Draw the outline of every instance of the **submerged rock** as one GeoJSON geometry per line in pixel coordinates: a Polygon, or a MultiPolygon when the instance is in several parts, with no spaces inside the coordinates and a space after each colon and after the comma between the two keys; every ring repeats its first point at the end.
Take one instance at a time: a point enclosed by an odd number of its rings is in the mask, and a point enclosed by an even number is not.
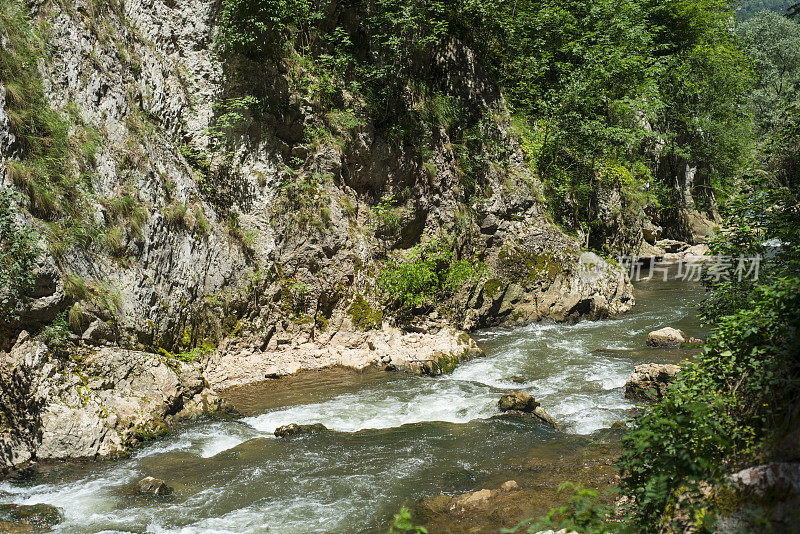
{"type": "Polygon", "coordinates": [[[557,428],[555,421],[540,405],[532,396],[524,392],[514,392],[514,393],[503,395],[498,403],[499,409],[505,413],[502,415],[509,415],[533,418],[553,428],[557,428]]]}
{"type": "Polygon", "coordinates": [[[281,426],[274,431],[274,435],[279,438],[284,437],[291,437],[291,436],[307,434],[329,430],[323,424],[317,423],[304,425],[293,423],[281,426]]]}
{"type": "Polygon", "coordinates": [[[679,347],[687,341],[684,333],[681,330],[670,327],[666,327],[649,333],[647,339],[646,343],[648,346],[659,347],[679,347]]]}
{"type": "Polygon", "coordinates": [[[56,525],[64,520],[64,516],[59,509],[53,506],[45,504],[24,505],[10,504],[0,504],[0,531],[13,531],[14,527],[21,526],[25,526],[34,527],[38,529],[49,529],[56,525]],[[9,524],[10,528],[6,529],[4,523],[9,524]]]}
{"type": "Polygon", "coordinates": [[[673,381],[680,370],[680,366],[669,364],[658,364],[651,363],[636,366],[633,373],[628,378],[625,385],[625,397],[630,399],[647,402],[655,402],[660,400],[666,393],[667,386],[673,381]]]}
{"type": "Polygon", "coordinates": [[[152,477],[147,477],[137,482],[137,492],[141,494],[168,495],[173,492],[173,488],[167,485],[165,481],[152,477]]]}
{"type": "Polygon", "coordinates": [[[490,507],[498,503],[493,501],[503,500],[509,493],[517,491],[520,489],[516,481],[510,479],[495,490],[484,489],[455,496],[443,494],[426,498],[421,501],[420,507],[425,515],[456,512],[464,512],[470,509],[490,507]]]}

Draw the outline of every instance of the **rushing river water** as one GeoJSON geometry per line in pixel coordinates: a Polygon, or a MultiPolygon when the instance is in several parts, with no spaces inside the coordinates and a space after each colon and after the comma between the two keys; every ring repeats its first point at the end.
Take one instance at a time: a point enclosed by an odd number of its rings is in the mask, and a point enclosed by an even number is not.
{"type": "Polygon", "coordinates": [[[64,466],[26,484],[0,482],[0,502],[53,504],[63,510],[67,520],[56,528],[57,532],[384,532],[389,518],[403,505],[435,493],[468,491],[504,481],[504,470],[518,459],[576,447],[592,439],[592,433],[628,416],[633,405],[623,397],[623,383],[635,365],[646,362],[675,362],[687,356],[686,351],[645,348],[646,332],[665,326],[676,326],[690,335],[701,335],[693,312],[703,293],[697,285],[677,281],[638,284],[636,310],[622,318],[568,325],[542,323],[516,329],[491,329],[474,335],[487,356],[462,365],[451,375],[431,379],[376,371],[361,373],[339,370],[309,374],[238,389],[231,398],[244,417],[234,420],[209,419],[186,425],[168,437],[153,442],[125,460],[64,466]],[[498,396],[511,389],[531,392],[564,428],[563,433],[526,420],[496,418],[498,396]],[[133,494],[131,487],[145,475],[164,479],[177,491],[167,498],[133,494]],[[291,423],[322,423],[332,430],[293,439],[275,439],[273,429],[291,423]]]}

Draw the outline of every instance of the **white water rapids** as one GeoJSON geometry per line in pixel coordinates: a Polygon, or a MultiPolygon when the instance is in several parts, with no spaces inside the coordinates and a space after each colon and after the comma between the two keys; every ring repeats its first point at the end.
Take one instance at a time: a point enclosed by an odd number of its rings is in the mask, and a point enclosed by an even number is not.
{"type": "Polygon", "coordinates": [[[678,361],[684,353],[644,348],[644,339],[649,331],[669,325],[682,328],[690,335],[698,335],[692,308],[703,294],[696,286],[657,283],[638,287],[636,311],[620,318],[566,325],[541,323],[514,329],[492,329],[474,335],[488,356],[461,365],[452,374],[434,379],[382,373],[342,375],[343,371],[300,379],[295,387],[281,392],[252,390],[250,415],[234,420],[204,420],[184,426],[170,436],[147,445],[128,459],[64,467],[27,483],[0,482],[0,502],[24,504],[47,503],[61,508],[67,518],[55,532],[288,532],[385,532],[387,518],[402,505],[434,493],[468,491],[513,457],[548,442],[557,447],[566,434],[586,435],[627,417],[633,404],[624,398],[622,386],[635,365],[651,361],[678,361]],[[495,418],[498,398],[506,390],[529,391],[564,429],[564,434],[528,421],[495,418]],[[146,475],[164,479],[177,490],[173,496],[158,499],[131,493],[132,484],[146,475]],[[274,438],[273,430],[287,423],[319,423],[333,431],[286,440],[274,438]]]}

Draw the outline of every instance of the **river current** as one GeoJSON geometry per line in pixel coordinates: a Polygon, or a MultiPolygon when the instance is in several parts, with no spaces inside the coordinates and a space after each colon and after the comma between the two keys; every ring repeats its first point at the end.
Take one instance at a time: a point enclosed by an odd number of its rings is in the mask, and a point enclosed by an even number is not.
{"type": "Polygon", "coordinates": [[[623,397],[624,380],[637,364],[649,362],[675,363],[689,355],[685,350],[645,348],[646,333],[668,325],[683,329],[687,335],[703,336],[694,313],[704,293],[698,285],[680,281],[637,283],[635,310],[619,318],[568,325],[543,323],[517,328],[495,328],[473,334],[487,356],[461,365],[452,374],[435,378],[371,371],[362,373],[340,370],[304,374],[235,390],[230,399],[244,416],[234,419],[204,419],[183,426],[169,436],[153,442],[123,460],[66,465],[25,483],[0,482],[0,502],[24,504],[47,503],[61,508],[67,518],[55,532],[241,533],[246,532],[384,532],[393,513],[427,495],[464,492],[501,483],[518,457],[544,455],[594,440],[603,429],[629,416],[634,404],[623,397]],[[556,431],[528,420],[496,418],[498,397],[510,389],[531,392],[564,429],[556,431]],[[165,479],[176,491],[168,498],[139,495],[130,490],[145,475],[165,479]],[[284,423],[318,423],[332,430],[292,439],[275,439],[272,432],[284,423]]]}

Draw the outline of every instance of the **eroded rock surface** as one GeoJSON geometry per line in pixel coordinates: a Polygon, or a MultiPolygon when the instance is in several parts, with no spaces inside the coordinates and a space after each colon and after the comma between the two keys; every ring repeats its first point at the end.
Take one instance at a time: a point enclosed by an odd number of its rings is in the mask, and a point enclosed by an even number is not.
{"type": "Polygon", "coordinates": [[[675,378],[680,370],[680,366],[669,364],[654,364],[652,363],[639,365],[635,367],[634,371],[628,378],[625,385],[625,397],[638,401],[649,402],[656,402],[663,398],[666,393],[666,389],[675,378]]]}
{"type": "Polygon", "coordinates": [[[374,366],[422,375],[436,375],[452,371],[458,363],[485,355],[471,337],[464,332],[445,327],[434,333],[405,332],[399,329],[388,327],[368,332],[339,332],[327,343],[304,342],[300,339],[289,338],[276,349],[263,351],[248,348],[226,347],[207,362],[207,375],[212,386],[219,389],[292,374],[304,370],[316,370],[338,366],[360,369],[374,366]]]}
{"type": "Polygon", "coordinates": [[[506,415],[513,415],[527,417],[531,417],[553,428],[557,428],[555,421],[541,406],[531,395],[524,392],[514,392],[514,393],[503,395],[498,403],[499,408],[506,415]]]}
{"type": "Polygon", "coordinates": [[[28,462],[82,457],[93,458],[118,453],[164,431],[173,422],[220,408],[220,400],[209,388],[198,366],[147,353],[113,348],[88,350],[75,360],[60,358],[53,355],[43,343],[33,340],[24,332],[9,353],[0,353],[0,464],[3,470],[18,467],[28,462]]]}

